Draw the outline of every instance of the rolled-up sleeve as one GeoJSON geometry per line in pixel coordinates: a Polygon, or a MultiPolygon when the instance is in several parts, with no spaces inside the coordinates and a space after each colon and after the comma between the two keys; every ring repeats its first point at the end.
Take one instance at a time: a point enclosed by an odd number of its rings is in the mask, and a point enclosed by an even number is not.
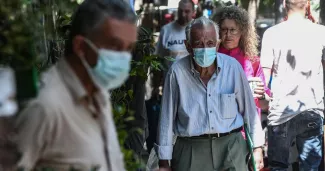
{"type": "Polygon", "coordinates": [[[250,133],[250,135],[254,144],[254,147],[259,147],[265,144],[265,135],[262,129],[261,122],[260,118],[256,109],[255,103],[251,91],[250,87],[244,72],[242,68],[239,63],[236,67],[237,71],[236,71],[238,74],[235,81],[235,90],[236,98],[238,105],[239,112],[241,113],[244,118],[244,121],[248,126],[250,133]]]}
{"type": "Polygon", "coordinates": [[[49,143],[52,136],[53,130],[55,123],[51,112],[41,104],[36,102],[31,102],[22,112],[18,114],[17,118],[15,120],[15,127],[18,132],[18,147],[22,155],[21,159],[18,163],[18,167],[24,168],[28,170],[32,170],[35,165],[42,156],[44,147],[49,143]]]}
{"type": "Polygon", "coordinates": [[[171,160],[172,158],[173,146],[173,132],[174,122],[178,106],[177,107],[178,101],[178,92],[179,94],[175,73],[170,69],[166,76],[165,82],[164,85],[164,90],[162,100],[162,106],[161,113],[159,117],[158,134],[157,144],[155,145],[157,154],[158,154],[158,158],[161,160],[171,160]]]}

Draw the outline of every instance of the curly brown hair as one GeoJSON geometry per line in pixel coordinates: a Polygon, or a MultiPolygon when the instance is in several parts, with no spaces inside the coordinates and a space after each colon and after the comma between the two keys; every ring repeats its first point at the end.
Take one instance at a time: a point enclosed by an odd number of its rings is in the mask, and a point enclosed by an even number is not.
{"type": "Polygon", "coordinates": [[[256,32],[256,28],[250,20],[248,13],[246,10],[239,7],[233,6],[227,6],[217,10],[216,14],[213,17],[213,21],[215,21],[220,26],[225,19],[228,19],[235,20],[241,31],[241,36],[239,44],[239,47],[243,52],[251,61],[255,61],[255,58],[258,54],[258,49],[259,37],[256,32]]]}

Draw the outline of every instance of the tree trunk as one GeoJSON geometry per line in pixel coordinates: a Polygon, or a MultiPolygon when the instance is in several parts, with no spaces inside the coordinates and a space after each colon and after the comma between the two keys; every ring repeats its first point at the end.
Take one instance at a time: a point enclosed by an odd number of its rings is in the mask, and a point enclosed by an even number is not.
{"type": "Polygon", "coordinates": [[[254,23],[255,23],[255,22],[257,18],[258,11],[260,0],[251,0],[247,1],[242,1],[242,4],[245,9],[247,9],[248,13],[249,13],[250,21],[254,23]]]}
{"type": "Polygon", "coordinates": [[[274,8],[275,12],[275,23],[277,24],[281,22],[284,16],[284,13],[283,0],[275,0],[275,10],[274,8]]]}
{"type": "Polygon", "coordinates": [[[320,24],[325,25],[325,1],[324,0],[320,0],[320,24]]]}

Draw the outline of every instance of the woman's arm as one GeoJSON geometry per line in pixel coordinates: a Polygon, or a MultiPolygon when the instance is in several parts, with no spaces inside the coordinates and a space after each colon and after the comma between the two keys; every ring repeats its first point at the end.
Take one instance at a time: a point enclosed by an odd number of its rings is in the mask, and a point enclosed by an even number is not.
{"type": "Polygon", "coordinates": [[[271,97],[271,91],[268,86],[266,82],[265,76],[259,60],[257,61],[253,64],[254,72],[254,77],[256,77],[260,78],[260,79],[264,85],[265,94],[265,98],[264,99],[260,99],[259,102],[260,107],[262,111],[268,110],[270,97],[271,97]]]}

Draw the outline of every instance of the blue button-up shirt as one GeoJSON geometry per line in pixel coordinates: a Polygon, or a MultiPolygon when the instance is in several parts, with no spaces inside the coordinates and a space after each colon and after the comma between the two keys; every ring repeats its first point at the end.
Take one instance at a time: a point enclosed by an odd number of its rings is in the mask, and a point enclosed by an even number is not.
{"type": "Polygon", "coordinates": [[[217,61],[218,69],[206,85],[201,81],[199,72],[195,70],[194,65],[190,56],[181,59],[172,65],[166,76],[162,101],[162,109],[159,124],[158,139],[156,148],[158,156],[160,160],[168,160],[172,159],[173,143],[173,135],[184,137],[198,136],[204,134],[225,133],[240,127],[246,122],[248,125],[255,148],[264,144],[264,134],[262,130],[261,123],[247,79],[241,65],[233,58],[218,52],[217,61]]]}

